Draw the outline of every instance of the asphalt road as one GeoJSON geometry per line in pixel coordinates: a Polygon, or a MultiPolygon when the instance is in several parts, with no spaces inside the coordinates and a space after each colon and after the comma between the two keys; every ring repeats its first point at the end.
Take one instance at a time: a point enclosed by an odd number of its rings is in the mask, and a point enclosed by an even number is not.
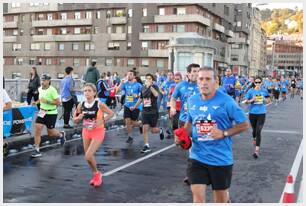
{"type": "MultiPolygon", "coordinates": [[[[143,146],[143,139],[138,130],[134,131],[134,142],[131,146],[125,143],[126,137],[126,129],[115,129],[107,132],[105,140],[96,155],[98,166],[104,173],[103,184],[100,188],[94,188],[88,184],[91,177],[91,172],[84,158],[83,146],[81,140],[72,140],[63,147],[56,146],[42,150],[44,156],[34,159],[29,158],[30,153],[25,153],[4,159],[3,166],[4,182],[3,189],[3,199],[5,203],[18,202],[33,203],[40,202],[53,203],[57,202],[70,203],[80,202],[85,203],[108,203],[139,202],[144,203],[148,202],[157,203],[190,203],[192,200],[190,188],[181,181],[185,177],[188,153],[173,145],[173,139],[159,140],[159,135],[150,135],[150,144],[152,152],[144,155],[139,152],[143,146]],[[122,166],[127,166],[118,171],[114,170],[122,166]]],[[[256,160],[252,157],[253,149],[251,142],[251,130],[233,138],[233,148],[235,160],[230,195],[233,203],[278,203],[285,185],[286,178],[290,170],[302,138],[303,122],[302,100],[296,98],[274,106],[273,104],[269,106],[265,124],[262,135],[262,144],[260,157],[256,160]]],[[[210,186],[207,192],[207,201],[212,202],[210,186]]],[[[300,181],[302,172],[300,171],[296,182],[300,181]]],[[[165,122],[161,119],[161,126],[166,126],[165,122]]]]}

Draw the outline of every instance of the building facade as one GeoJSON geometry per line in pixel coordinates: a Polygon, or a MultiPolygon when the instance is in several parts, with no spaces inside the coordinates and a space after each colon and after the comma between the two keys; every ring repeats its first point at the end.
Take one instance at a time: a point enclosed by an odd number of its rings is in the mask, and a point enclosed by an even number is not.
{"type": "Polygon", "coordinates": [[[194,33],[213,40],[215,49],[213,66],[221,73],[231,64],[231,46],[229,39],[234,37],[235,21],[235,4],[164,4],[120,4],[90,3],[86,4],[80,3],[76,4],[64,3],[10,3],[4,5],[4,76],[10,78],[13,73],[19,73],[26,78],[32,66],[37,67],[39,73],[49,73],[55,78],[63,75],[65,66],[74,66],[76,76],[81,77],[90,63],[94,58],[97,62],[97,66],[100,71],[117,71],[121,76],[134,67],[138,68],[141,75],[150,72],[154,73],[158,70],[172,69],[169,63],[169,51],[167,47],[171,38],[182,35],[194,33]]]}

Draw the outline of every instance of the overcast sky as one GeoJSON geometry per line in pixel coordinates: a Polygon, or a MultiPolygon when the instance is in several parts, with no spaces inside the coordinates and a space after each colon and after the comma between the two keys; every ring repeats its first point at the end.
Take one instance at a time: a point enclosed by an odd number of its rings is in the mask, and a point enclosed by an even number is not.
{"type": "Polygon", "coordinates": [[[279,8],[286,8],[295,9],[295,7],[298,7],[299,11],[301,9],[303,9],[303,4],[301,3],[296,2],[292,2],[290,3],[267,3],[264,5],[258,5],[255,3],[253,3],[253,6],[255,6],[259,8],[260,10],[268,8],[270,9],[279,8]]]}

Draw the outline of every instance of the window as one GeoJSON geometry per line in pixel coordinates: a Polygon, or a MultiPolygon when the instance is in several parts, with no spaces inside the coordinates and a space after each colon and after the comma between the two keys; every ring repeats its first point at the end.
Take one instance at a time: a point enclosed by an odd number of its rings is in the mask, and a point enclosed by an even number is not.
{"type": "Polygon", "coordinates": [[[52,63],[52,59],[50,58],[46,58],[45,64],[47,65],[51,65],[52,63]]]}
{"type": "Polygon", "coordinates": [[[23,28],[22,30],[21,28],[19,34],[20,32],[20,36],[23,36],[24,32],[23,28]]]}
{"type": "Polygon", "coordinates": [[[39,6],[41,4],[39,3],[34,3],[34,6],[39,6]]]}
{"type": "Polygon", "coordinates": [[[78,50],[79,48],[79,44],[77,43],[72,43],[72,50],[78,50]]]}
{"type": "Polygon", "coordinates": [[[178,70],[180,71],[184,71],[186,70],[186,66],[192,63],[193,63],[193,61],[192,54],[188,52],[179,52],[178,55],[178,70]]]}
{"type": "Polygon", "coordinates": [[[96,49],[94,47],[94,44],[92,43],[85,43],[85,50],[87,51],[96,49]]]}
{"type": "Polygon", "coordinates": [[[18,16],[14,16],[13,18],[14,20],[12,21],[17,22],[18,20],[18,16]]]}
{"type": "Polygon", "coordinates": [[[90,11],[86,11],[86,13],[85,18],[88,19],[92,18],[92,12],[90,11]]]}
{"type": "Polygon", "coordinates": [[[231,55],[231,60],[234,61],[238,61],[239,60],[239,56],[237,55],[231,55]]]}
{"type": "Polygon", "coordinates": [[[67,13],[61,13],[61,18],[62,20],[66,20],[67,18],[67,13]]]}
{"type": "Polygon", "coordinates": [[[204,60],[203,63],[204,61],[204,66],[213,67],[213,58],[211,53],[205,53],[204,56],[204,60]]]}
{"type": "Polygon", "coordinates": [[[242,45],[240,44],[232,44],[231,48],[234,49],[242,49],[242,45]]]}
{"type": "Polygon", "coordinates": [[[20,51],[21,49],[21,44],[13,44],[13,49],[12,47],[13,51],[20,51]]]}
{"type": "Polygon", "coordinates": [[[128,33],[131,34],[132,32],[132,26],[128,26],[128,33]]]}
{"type": "Polygon", "coordinates": [[[35,62],[36,58],[30,58],[29,63],[29,65],[35,65],[35,62]]]}
{"type": "Polygon", "coordinates": [[[149,26],[147,25],[143,27],[143,31],[144,33],[148,33],[149,31],[149,26]]]}
{"type": "Polygon", "coordinates": [[[40,50],[40,44],[38,43],[31,43],[30,48],[30,50],[36,51],[34,50],[40,50]]]}
{"type": "Polygon", "coordinates": [[[13,32],[13,36],[17,36],[18,34],[18,29],[14,29],[13,32]]]}
{"type": "Polygon", "coordinates": [[[15,8],[20,7],[20,3],[12,3],[12,8],[15,8]]]}
{"type": "Polygon", "coordinates": [[[25,15],[22,14],[20,17],[21,18],[21,22],[24,22],[25,20],[25,15]]]}
{"type": "Polygon", "coordinates": [[[94,34],[98,34],[99,32],[99,27],[94,27],[94,34]]]}
{"type": "Polygon", "coordinates": [[[109,42],[108,45],[108,50],[119,50],[120,48],[120,43],[118,42],[109,42]]]}
{"type": "Polygon", "coordinates": [[[96,14],[96,19],[101,19],[101,11],[97,11],[96,14]]]}
{"type": "Polygon", "coordinates": [[[64,44],[63,43],[59,43],[58,46],[58,50],[60,51],[64,51],[64,44]]]}
{"type": "Polygon", "coordinates": [[[121,17],[125,16],[125,14],[124,10],[120,9],[121,10],[116,10],[115,13],[116,18],[117,17],[121,17]]]}
{"type": "Polygon", "coordinates": [[[133,59],[128,59],[127,66],[134,66],[135,64],[135,60],[133,59]]]}
{"type": "Polygon", "coordinates": [[[147,8],[143,8],[142,11],[143,17],[146,17],[147,15],[147,8]]]}
{"type": "Polygon", "coordinates": [[[76,19],[81,19],[81,13],[79,12],[75,12],[74,17],[76,19]]]}
{"type": "Polygon", "coordinates": [[[212,3],[212,6],[215,7],[216,5],[216,3],[212,3]]]}
{"type": "Polygon", "coordinates": [[[15,58],[15,64],[18,65],[22,65],[23,63],[23,58],[15,58]]]}
{"type": "Polygon", "coordinates": [[[241,21],[238,21],[237,23],[237,27],[241,27],[241,21]]]}
{"type": "Polygon", "coordinates": [[[107,33],[110,34],[111,34],[112,30],[110,25],[108,28],[107,26],[107,33]]]}
{"type": "Polygon", "coordinates": [[[121,26],[116,26],[115,29],[115,33],[123,33],[123,27],[121,26]]]}
{"type": "Polygon", "coordinates": [[[49,28],[47,30],[47,35],[52,35],[52,30],[53,29],[49,28]]]}
{"type": "Polygon", "coordinates": [[[229,7],[225,5],[224,6],[224,14],[228,16],[229,14],[229,7]]]}
{"type": "Polygon", "coordinates": [[[157,32],[162,33],[160,32],[165,32],[165,25],[158,25],[157,30],[157,32]]]}
{"type": "Polygon", "coordinates": [[[47,51],[51,49],[51,47],[50,43],[45,43],[44,46],[44,50],[47,51]]]}
{"type": "Polygon", "coordinates": [[[43,3],[44,6],[48,6],[50,4],[48,3],[43,3]]]}
{"type": "Polygon", "coordinates": [[[132,46],[131,42],[127,42],[127,50],[130,50],[131,48],[131,44],[132,46]]]}
{"type": "Polygon", "coordinates": [[[74,58],[73,61],[73,66],[80,66],[80,59],[78,58],[74,58]]]}
{"type": "Polygon", "coordinates": [[[44,29],[38,29],[37,31],[37,35],[44,35],[44,29]]]}
{"type": "Polygon", "coordinates": [[[156,67],[159,68],[163,68],[164,66],[164,60],[162,59],[157,59],[156,63],[156,67]]]}
{"type": "Polygon", "coordinates": [[[75,28],[74,29],[74,34],[80,34],[80,32],[81,32],[79,27],[75,28]]]}
{"type": "Polygon", "coordinates": [[[141,49],[143,50],[147,50],[148,48],[148,42],[147,41],[143,41],[142,44],[141,49]]]}
{"type": "Polygon", "coordinates": [[[185,32],[185,25],[177,25],[177,32],[185,32]]]}
{"type": "Polygon", "coordinates": [[[128,9],[128,17],[132,17],[133,12],[132,9],[128,9]]]}
{"type": "Polygon", "coordinates": [[[177,13],[177,8],[173,8],[173,14],[176,15],[177,13]]]}
{"type": "Polygon", "coordinates": [[[165,16],[165,8],[159,8],[159,15],[163,16],[164,14],[165,16]]]}
{"type": "Polygon", "coordinates": [[[144,67],[149,67],[149,60],[147,59],[142,59],[141,62],[141,66],[144,67]]]}
{"type": "Polygon", "coordinates": [[[60,28],[60,34],[67,34],[67,29],[65,28],[60,28]]]}
{"type": "Polygon", "coordinates": [[[186,13],[186,8],[177,8],[177,15],[185,15],[186,13]]]}
{"type": "Polygon", "coordinates": [[[64,65],[65,63],[65,59],[64,58],[60,58],[59,61],[59,65],[64,65]]]}
{"type": "Polygon", "coordinates": [[[105,66],[112,66],[112,59],[111,58],[107,58],[105,62],[105,66]]]}
{"type": "Polygon", "coordinates": [[[112,14],[111,10],[107,10],[106,15],[107,18],[109,18],[113,15],[112,14]]]}
{"type": "Polygon", "coordinates": [[[47,14],[47,20],[52,20],[53,18],[52,14],[47,14]]]}

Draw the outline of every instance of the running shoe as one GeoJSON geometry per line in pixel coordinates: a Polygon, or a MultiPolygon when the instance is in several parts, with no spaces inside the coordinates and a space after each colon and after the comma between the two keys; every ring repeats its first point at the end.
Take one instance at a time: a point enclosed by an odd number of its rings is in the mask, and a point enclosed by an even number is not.
{"type": "Polygon", "coordinates": [[[99,171],[95,174],[93,184],[95,187],[99,187],[102,183],[102,173],[99,171]]]}
{"type": "Polygon", "coordinates": [[[127,140],[126,139],[126,143],[132,143],[133,142],[133,138],[129,136],[127,140]]]}
{"type": "Polygon", "coordinates": [[[254,151],[253,156],[256,160],[257,159],[259,155],[255,152],[254,151]]]}
{"type": "Polygon", "coordinates": [[[31,157],[35,158],[38,157],[42,156],[42,154],[40,153],[41,152],[35,149],[32,151],[31,157]]]}
{"type": "Polygon", "coordinates": [[[164,138],[164,132],[162,128],[160,128],[160,140],[163,140],[164,138]]]}
{"type": "Polygon", "coordinates": [[[183,179],[183,181],[185,184],[190,185],[190,183],[187,176],[183,179]]]}
{"type": "Polygon", "coordinates": [[[92,185],[94,185],[95,178],[95,174],[93,174],[92,179],[91,179],[89,184],[92,185]]]}
{"type": "Polygon", "coordinates": [[[66,141],[66,135],[65,131],[63,131],[59,132],[63,135],[58,139],[60,139],[60,143],[62,147],[65,143],[66,141]]]}
{"type": "Polygon", "coordinates": [[[145,145],[143,149],[142,148],[141,153],[146,153],[151,151],[150,147],[146,145],[145,145]]]}

